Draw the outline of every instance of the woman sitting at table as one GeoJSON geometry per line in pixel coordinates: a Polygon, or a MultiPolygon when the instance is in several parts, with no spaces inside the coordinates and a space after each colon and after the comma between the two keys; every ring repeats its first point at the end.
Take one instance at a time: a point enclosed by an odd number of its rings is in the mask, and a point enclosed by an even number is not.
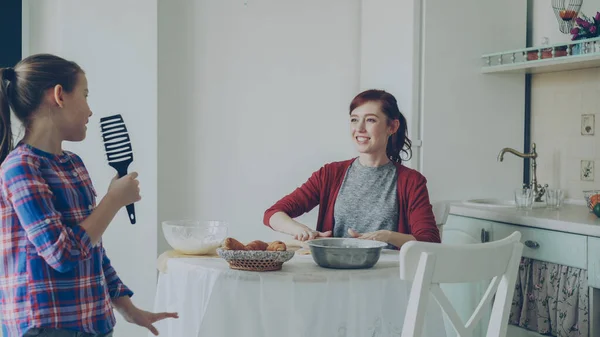
{"type": "Polygon", "coordinates": [[[264,214],[264,224],[279,232],[290,234],[297,240],[304,241],[322,237],[351,237],[381,241],[399,248],[406,242],[412,240],[434,242],[441,242],[429,199],[425,177],[418,172],[402,165],[402,153],[409,159],[412,154],[406,119],[400,111],[393,95],[381,90],[367,90],[356,96],[350,104],[350,133],[359,153],[358,158],[326,164],[317,171],[300,187],[271,206],[264,214]],[[312,210],[316,205],[320,205],[316,231],[292,219],[312,210]]]}

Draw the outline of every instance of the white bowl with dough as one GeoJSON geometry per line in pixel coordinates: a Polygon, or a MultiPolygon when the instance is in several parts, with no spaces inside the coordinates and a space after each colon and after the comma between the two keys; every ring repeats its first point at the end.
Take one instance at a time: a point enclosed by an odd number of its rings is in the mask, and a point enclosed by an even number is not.
{"type": "Polygon", "coordinates": [[[216,254],[216,249],[221,246],[228,233],[228,224],[221,221],[176,220],[162,221],[162,229],[166,240],[173,249],[183,254],[194,255],[207,255],[216,254]]]}

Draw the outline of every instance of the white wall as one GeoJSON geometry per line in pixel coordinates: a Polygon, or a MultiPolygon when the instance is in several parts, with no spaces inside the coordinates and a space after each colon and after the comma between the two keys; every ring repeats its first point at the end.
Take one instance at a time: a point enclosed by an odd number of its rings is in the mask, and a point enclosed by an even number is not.
{"type": "MultiPolygon", "coordinates": [[[[583,200],[583,190],[600,189],[600,156],[598,107],[600,103],[600,68],[593,68],[574,71],[543,74],[537,74],[532,77],[531,109],[532,119],[532,140],[537,143],[538,161],[538,181],[543,184],[549,184],[551,188],[560,188],[565,190],[566,198],[583,200]],[[581,114],[596,114],[595,135],[581,135],[581,114]],[[595,181],[582,181],[580,174],[582,160],[595,161],[595,181]]],[[[553,12],[547,9],[551,5],[541,0],[534,0],[534,15],[533,24],[534,44],[539,45],[538,37],[551,36],[551,43],[559,43],[570,40],[570,35],[565,35],[566,39],[559,39],[560,34],[553,12]]],[[[600,8],[600,0],[585,0],[581,9],[587,16],[593,16],[600,8]]]]}
{"type": "Polygon", "coordinates": [[[600,189],[600,175],[597,171],[600,167],[600,139],[598,106],[600,105],[600,68],[595,68],[575,71],[544,74],[536,74],[532,80],[532,139],[537,143],[538,161],[538,179],[541,184],[548,184],[552,188],[560,188],[565,190],[568,199],[583,199],[583,190],[600,189]],[[581,135],[581,114],[595,114],[595,135],[581,135]],[[581,160],[589,160],[595,162],[595,174],[594,181],[582,181],[580,176],[581,160]]]}
{"type": "Polygon", "coordinates": [[[419,127],[420,71],[420,6],[415,6],[414,1],[380,0],[362,0],[361,9],[360,66],[360,89],[381,88],[391,93],[396,97],[400,109],[407,120],[409,136],[413,143],[413,158],[403,164],[419,170],[419,148],[421,139],[419,127]]]}
{"type": "Polygon", "coordinates": [[[419,169],[428,178],[428,188],[432,200],[457,200],[473,198],[511,198],[512,188],[520,186],[522,179],[522,161],[508,160],[503,163],[497,162],[496,156],[503,147],[523,148],[524,75],[493,76],[480,74],[479,56],[493,51],[525,47],[526,33],[526,3],[521,0],[495,2],[481,1],[463,1],[459,7],[455,3],[442,0],[414,1],[362,0],[361,17],[361,89],[375,86],[384,87],[395,95],[409,123],[409,137],[418,144],[422,141],[422,147],[413,146],[414,158],[407,166],[419,169]],[[470,17],[470,20],[456,20],[457,17],[470,17]],[[493,11],[493,16],[480,14],[493,11]],[[502,30],[502,34],[495,34],[494,30],[502,30]]]}
{"type": "Polygon", "coordinates": [[[425,17],[423,28],[422,118],[422,171],[427,178],[433,200],[462,200],[472,198],[512,198],[512,189],[521,186],[523,161],[516,158],[508,158],[501,163],[495,158],[503,147],[523,148],[524,102],[524,75],[489,75],[481,73],[480,55],[492,52],[526,47],[526,3],[521,0],[487,1],[469,0],[458,6],[453,1],[439,0],[426,0],[424,4],[425,17]],[[494,34],[501,29],[503,34],[494,34]]]}
{"type": "MultiPolygon", "coordinates": [[[[159,220],[183,218],[226,220],[231,224],[230,235],[245,240],[282,237],[261,224],[263,213],[274,202],[301,184],[325,163],[350,158],[355,155],[348,128],[348,105],[359,89],[360,0],[301,1],[271,0],[230,1],[197,0],[159,3],[159,220]]],[[[308,226],[315,226],[316,210],[302,219],[308,226]]],[[[170,248],[165,242],[160,241],[159,252],[170,248]]]]}
{"type": "MultiPolygon", "coordinates": [[[[137,225],[131,226],[124,208],[111,224],[103,237],[103,241],[112,263],[122,279],[135,293],[133,301],[142,308],[152,310],[155,288],[155,274],[157,207],[157,124],[157,0],[113,0],[86,2],[74,0],[29,0],[24,3],[24,16],[25,35],[24,55],[45,52],[53,53],[79,63],[86,72],[90,90],[89,103],[94,114],[89,123],[87,139],[83,143],[67,144],[66,148],[79,154],[86,164],[98,193],[98,200],[102,198],[115,171],[107,165],[99,131],[99,117],[118,113],[122,114],[129,130],[134,151],[134,161],[129,170],[139,170],[143,200],[136,204],[137,225]]],[[[146,336],[146,330],[127,323],[117,314],[118,322],[114,336],[146,336]]]]}

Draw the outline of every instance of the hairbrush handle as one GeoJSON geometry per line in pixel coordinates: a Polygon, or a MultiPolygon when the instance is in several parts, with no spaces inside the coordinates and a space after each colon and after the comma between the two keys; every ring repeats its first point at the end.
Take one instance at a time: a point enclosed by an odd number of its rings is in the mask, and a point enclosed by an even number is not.
{"type": "MultiPolygon", "coordinates": [[[[127,204],[126,208],[130,222],[131,224],[135,224],[136,220],[134,204],[133,203],[128,205],[127,204]]],[[[117,170],[119,178],[121,178],[129,173],[127,171],[129,164],[128,162],[127,164],[119,165],[115,165],[115,169],[117,170]]]]}
{"type": "Polygon", "coordinates": [[[126,206],[127,211],[130,221],[131,224],[135,224],[136,223],[136,219],[134,205],[133,203],[126,206]]]}

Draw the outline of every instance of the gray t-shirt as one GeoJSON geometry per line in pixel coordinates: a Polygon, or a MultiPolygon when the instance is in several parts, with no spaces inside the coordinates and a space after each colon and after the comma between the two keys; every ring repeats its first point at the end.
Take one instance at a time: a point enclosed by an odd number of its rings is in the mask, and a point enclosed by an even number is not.
{"type": "Polygon", "coordinates": [[[334,206],[334,237],[351,237],[348,233],[349,227],[360,233],[373,232],[379,230],[387,230],[396,231],[398,226],[397,171],[393,161],[379,167],[371,167],[363,166],[357,158],[348,168],[334,206]]]}

